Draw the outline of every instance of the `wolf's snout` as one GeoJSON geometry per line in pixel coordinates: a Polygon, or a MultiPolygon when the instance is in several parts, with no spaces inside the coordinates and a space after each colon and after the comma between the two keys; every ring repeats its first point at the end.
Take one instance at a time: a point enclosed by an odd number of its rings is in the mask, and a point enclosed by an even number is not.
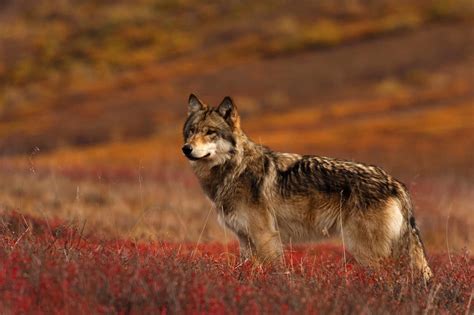
{"type": "Polygon", "coordinates": [[[183,153],[187,156],[189,156],[191,153],[193,149],[191,145],[187,144],[185,144],[182,148],[183,153]]]}

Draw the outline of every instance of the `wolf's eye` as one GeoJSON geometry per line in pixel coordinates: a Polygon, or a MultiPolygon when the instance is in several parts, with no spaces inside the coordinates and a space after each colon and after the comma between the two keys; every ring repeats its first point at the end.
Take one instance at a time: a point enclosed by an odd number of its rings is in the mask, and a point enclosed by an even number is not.
{"type": "Polygon", "coordinates": [[[206,135],[212,135],[216,134],[216,131],[212,130],[207,130],[206,135]]]}

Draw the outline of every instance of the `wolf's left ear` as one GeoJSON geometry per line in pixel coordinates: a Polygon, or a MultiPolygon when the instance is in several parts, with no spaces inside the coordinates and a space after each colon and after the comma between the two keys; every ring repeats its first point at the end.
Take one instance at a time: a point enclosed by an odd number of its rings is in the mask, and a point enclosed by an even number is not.
{"type": "Polygon", "coordinates": [[[207,108],[207,104],[206,106],[198,97],[193,94],[190,94],[188,102],[188,115],[190,114],[207,108]]]}
{"type": "Polygon", "coordinates": [[[240,128],[240,119],[238,114],[237,109],[231,97],[227,96],[226,96],[218,107],[217,109],[219,113],[231,126],[236,128],[240,128]]]}

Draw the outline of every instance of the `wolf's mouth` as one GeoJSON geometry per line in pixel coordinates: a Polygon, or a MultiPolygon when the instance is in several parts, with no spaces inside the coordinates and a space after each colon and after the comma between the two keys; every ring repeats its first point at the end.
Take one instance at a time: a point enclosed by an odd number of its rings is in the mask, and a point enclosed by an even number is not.
{"type": "Polygon", "coordinates": [[[207,154],[203,156],[198,158],[191,155],[187,155],[187,158],[190,160],[195,161],[203,159],[210,156],[210,153],[207,154]]]}

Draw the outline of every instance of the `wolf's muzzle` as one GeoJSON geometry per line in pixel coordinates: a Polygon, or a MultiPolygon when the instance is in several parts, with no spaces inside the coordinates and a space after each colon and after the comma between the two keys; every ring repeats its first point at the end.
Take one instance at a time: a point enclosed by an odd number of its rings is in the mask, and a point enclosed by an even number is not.
{"type": "Polygon", "coordinates": [[[191,145],[187,144],[185,144],[182,148],[182,150],[185,156],[189,157],[190,156],[193,149],[191,145]]]}
{"type": "Polygon", "coordinates": [[[182,150],[185,156],[190,160],[195,161],[203,159],[211,155],[208,153],[204,156],[200,157],[196,157],[192,155],[192,153],[193,149],[191,145],[187,144],[185,144],[182,148],[182,150]]]}

